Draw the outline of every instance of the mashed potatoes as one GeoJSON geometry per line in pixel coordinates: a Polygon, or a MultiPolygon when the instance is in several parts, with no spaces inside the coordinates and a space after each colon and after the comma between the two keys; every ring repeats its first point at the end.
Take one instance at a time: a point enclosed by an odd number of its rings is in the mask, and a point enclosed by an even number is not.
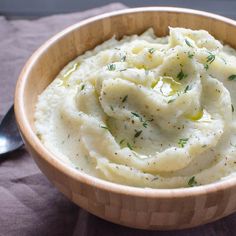
{"type": "Polygon", "coordinates": [[[207,32],[202,30],[197,31],[181,28],[170,28],[170,36],[158,39],[151,28],[140,36],[134,35],[118,41],[114,38],[107,41],[69,63],[39,97],[35,112],[35,125],[37,133],[44,145],[60,159],[80,171],[117,183],[140,187],[167,188],[190,187],[214,182],[233,175],[236,169],[236,127],[234,107],[236,108],[236,51],[228,46],[224,46],[207,32]]]}

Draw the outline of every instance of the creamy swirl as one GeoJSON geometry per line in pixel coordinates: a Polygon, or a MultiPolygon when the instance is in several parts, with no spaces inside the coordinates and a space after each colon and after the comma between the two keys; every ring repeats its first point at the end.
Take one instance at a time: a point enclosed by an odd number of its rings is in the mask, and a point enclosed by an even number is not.
{"type": "Polygon", "coordinates": [[[140,36],[135,35],[126,37],[119,41],[113,38],[80,56],[66,66],[57,77],[40,96],[36,107],[35,118],[36,131],[45,145],[62,160],[78,169],[87,173],[113,182],[140,187],[165,188],[185,187],[205,184],[220,180],[234,173],[236,168],[236,126],[234,112],[234,106],[236,102],[236,52],[228,46],[224,46],[207,32],[202,30],[196,31],[180,28],[170,28],[170,36],[158,39],[151,28],[140,36]]]}

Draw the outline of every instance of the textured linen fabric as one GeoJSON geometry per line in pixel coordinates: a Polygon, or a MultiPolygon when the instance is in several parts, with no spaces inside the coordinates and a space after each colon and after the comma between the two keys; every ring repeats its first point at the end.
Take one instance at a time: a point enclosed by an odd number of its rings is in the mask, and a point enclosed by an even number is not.
{"type": "MultiPolygon", "coordinates": [[[[108,236],[133,235],[137,236],[146,235],[190,235],[194,236],[203,235],[235,235],[236,226],[236,214],[230,216],[217,222],[193,229],[187,230],[167,232],[159,232],[131,229],[117,225],[111,223],[98,218],[88,213],[71,202],[58,191],[47,179],[40,171],[26,150],[22,149],[9,155],[5,158],[1,158],[0,163],[0,236],[42,236],[46,235],[53,236],[75,235],[108,236]]],[[[9,21],[0,16],[0,118],[4,115],[8,108],[12,105],[16,80],[23,65],[35,49],[51,36],[64,28],[85,18],[114,10],[125,8],[123,4],[115,3],[99,8],[71,14],[51,16],[32,21],[23,20],[9,21]]]]}

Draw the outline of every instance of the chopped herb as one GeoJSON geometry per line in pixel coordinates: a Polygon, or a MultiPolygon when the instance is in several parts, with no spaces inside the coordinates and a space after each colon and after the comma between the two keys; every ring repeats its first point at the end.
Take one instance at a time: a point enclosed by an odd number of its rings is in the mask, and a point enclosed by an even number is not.
{"type": "Polygon", "coordinates": [[[121,62],[125,62],[126,60],[126,55],[125,55],[121,57],[121,62]]]}
{"type": "Polygon", "coordinates": [[[191,90],[191,88],[188,84],[184,90],[184,94],[185,93],[189,90],[191,90]]]}
{"type": "Polygon", "coordinates": [[[230,140],[230,145],[234,147],[236,147],[236,145],[234,143],[233,145],[231,141],[230,140]]]}
{"type": "Polygon", "coordinates": [[[174,100],[175,102],[175,99],[171,99],[167,102],[168,104],[173,102],[174,100]]]}
{"type": "Polygon", "coordinates": [[[110,108],[113,112],[114,110],[113,106],[110,106],[110,108]]]}
{"type": "Polygon", "coordinates": [[[147,121],[143,119],[140,115],[134,112],[131,112],[131,114],[138,118],[139,118],[140,122],[144,123],[143,124],[143,127],[147,128],[148,123],[147,122],[147,121]]]}
{"type": "Polygon", "coordinates": [[[185,39],[185,43],[190,47],[193,47],[187,39],[185,39]]]}
{"type": "Polygon", "coordinates": [[[156,50],[157,49],[151,48],[147,51],[151,54],[153,54],[156,50]]]}
{"type": "Polygon", "coordinates": [[[128,143],[127,142],[127,147],[131,150],[133,150],[132,146],[128,143]]]}
{"type": "Polygon", "coordinates": [[[81,91],[85,88],[85,84],[84,83],[81,87],[81,91]]]}
{"type": "Polygon", "coordinates": [[[178,145],[182,148],[183,148],[185,144],[186,144],[189,139],[187,138],[182,138],[180,139],[179,140],[178,145]]]}
{"type": "Polygon", "coordinates": [[[143,127],[146,128],[147,128],[147,124],[148,125],[146,120],[143,124],[143,127]]]}
{"type": "Polygon", "coordinates": [[[125,68],[118,71],[120,71],[120,72],[128,70],[125,68]]]}
{"type": "Polygon", "coordinates": [[[197,181],[195,180],[195,176],[193,176],[189,179],[188,184],[188,186],[191,187],[193,187],[197,185],[197,181]]]}
{"type": "Polygon", "coordinates": [[[182,70],[178,73],[177,77],[180,81],[181,80],[187,77],[187,74],[184,74],[183,70],[181,69],[182,70]]]}
{"type": "Polygon", "coordinates": [[[228,78],[228,80],[233,81],[231,80],[236,80],[236,75],[234,73],[232,76],[231,74],[228,78]]]}
{"type": "Polygon", "coordinates": [[[138,114],[134,112],[131,112],[132,116],[133,114],[134,116],[139,118],[140,120],[141,121],[142,121],[142,117],[138,114]]]}
{"type": "Polygon", "coordinates": [[[123,103],[127,100],[128,96],[127,94],[122,100],[122,104],[123,103]]]}
{"type": "Polygon", "coordinates": [[[121,145],[125,140],[126,139],[122,139],[119,143],[121,145]]]}
{"type": "Polygon", "coordinates": [[[104,129],[105,129],[109,130],[107,126],[105,126],[101,125],[100,127],[104,129]]]}
{"type": "Polygon", "coordinates": [[[234,112],[234,107],[232,103],[231,106],[232,112],[234,112]]]}
{"type": "Polygon", "coordinates": [[[204,64],[204,69],[207,70],[209,69],[209,65],[208,64],[204,64]]]}
{"type": "Polygon", "coordinates": [[[136,138],[140,136],[142,132],[142,130],[138,131],[135,130],[136,134],[135,132],[134,138],[136,138]]]}
{"type": "Polygon", "coordinates": [[[208,52],[209,54],[208,58],[207,56],[207,61],[206,62],[210,64],[215,60],[215,55],[210,52],[208,52]]]}
{"type": "Polygon", "coordinates": [[[159,177],[155,177],[150,181],[152,182],[159,179],[159,177]]]}
{"type": "Polygon", "coordinates": [[[221,58],[224,62],[226,66],[227,63],[225,59],[224,58],[221,58]]]}
{"type": "Polygon", "coordinates": [[[195,53],[188,52],[188,56],[191,60],[193,58],[194,54],[195,53]]]}
{"type": "Polygon", "coordinates": [[[109,71],[114,71],[116,69],[116,65],[111,63],[112,64],[108,64],[107,67],[109,71]]]}

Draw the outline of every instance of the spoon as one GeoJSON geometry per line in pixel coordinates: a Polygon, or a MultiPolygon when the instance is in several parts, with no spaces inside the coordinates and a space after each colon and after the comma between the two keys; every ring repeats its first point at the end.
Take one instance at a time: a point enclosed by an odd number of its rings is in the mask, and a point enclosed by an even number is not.
{"type": "Polygon", "coordinates": [[[18,149],[23,146],[23,142],[17,127],[15,117],[14,111],[14,107],[12,104],[12,106],[8,111],[2,120],[1,124],[0,125],[0,156],[2,156],[15,150],[18,149]]]}

